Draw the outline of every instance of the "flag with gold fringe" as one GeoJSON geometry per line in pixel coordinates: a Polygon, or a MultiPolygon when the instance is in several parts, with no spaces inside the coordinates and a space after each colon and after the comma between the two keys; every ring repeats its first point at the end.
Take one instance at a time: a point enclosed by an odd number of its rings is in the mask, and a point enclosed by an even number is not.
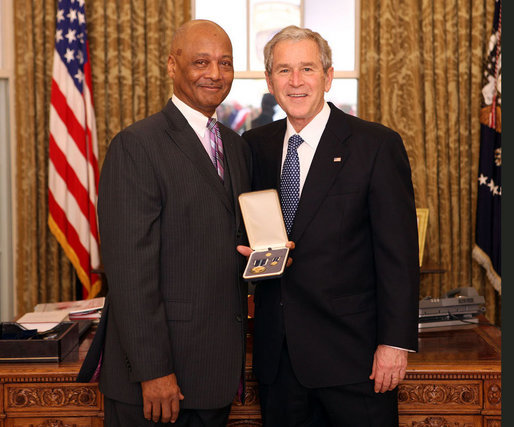
{"type": "Polygon", "coordinates": [[[501,294],[501,197],[502,193],[501,176],[502,157],[501,138],[501,9],[501,0],[496,0],[493,27],[488,46],[488,54],[484,69],[482,94],[483,98],[480,115],[481,133],[478,182],[476,228],[476,243],[473,249],[473,257],[486,271],[488,279],[497,291],[501,294]]]}
{"type": "Polygon", "coordinates": [[[96,128],[92,96],[92,81],[86,27],[86,20],[84,0],[59,0],[56,21],[55,44],[53,62],[49,131],[49,185],[48,198],[49,214],[48,221],[49,227],[73,265],[82,286],[82,295],[77,295],[77,299],[93,298],[99,293],[101,286],[100,276],[93,271],[100,266],[99,242],[96,213],[96,206],[98,182],[98,154],[96,128]]]}

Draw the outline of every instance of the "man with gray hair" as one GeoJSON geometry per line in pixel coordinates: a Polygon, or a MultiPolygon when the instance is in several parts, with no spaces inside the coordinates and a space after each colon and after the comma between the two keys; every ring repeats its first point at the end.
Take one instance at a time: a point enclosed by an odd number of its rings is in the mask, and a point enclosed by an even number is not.
{"type": "MultiPolygon", "coordinates": [[[[266,78],[269,89],[288,118],[246,132],[243,136],[249,143],[252,153],[254,190],[276,188],[280,195],[285,224],[290,240],[294,242],[293,262],[281,279],[258,282],[255,290],[254,371],[258,380],[264,426],[398,426],[397,385],[405,376],[408,352],[417,350],[418,293],[419,273],[416,213],[409,161],[401,137],[391,129],[346,114],[324,99],[324,93],[329,91],[334,74],[330,47],[319,34],[308,29],[290,26],[277,33],[265,47],[266,78]]],[[[238,247],[241,253],[248,255],[250,248],[238,247]]]]}

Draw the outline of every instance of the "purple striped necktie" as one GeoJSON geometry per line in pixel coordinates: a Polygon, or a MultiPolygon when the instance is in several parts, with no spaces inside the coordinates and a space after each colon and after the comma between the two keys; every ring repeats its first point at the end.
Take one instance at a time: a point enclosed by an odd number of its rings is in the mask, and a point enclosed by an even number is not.
{"type": "Polygon", "coordinates": [[[222,181],[224,177],[224,160],[223,147],[220,133],[218,125],[217,120],[213,118],[210,118],[207,123],[207,127],[209,131],[210,142],[212,151],[213,163],[222,181]]]}

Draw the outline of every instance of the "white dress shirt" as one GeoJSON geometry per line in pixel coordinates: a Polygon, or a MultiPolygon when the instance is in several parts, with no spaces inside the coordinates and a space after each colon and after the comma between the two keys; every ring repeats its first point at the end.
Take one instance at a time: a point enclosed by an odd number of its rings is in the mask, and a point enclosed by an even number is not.
{"type": "MultiPolygon", "coordinates": [[[[209,119],[203,114],[187,105],[176,96],[172,96],[172,102],[184,116],[197,135],[212,161],[214,161],[211,145],[209,131],[208,133],[207,124],[209,119]]],[[[216,111],[211,118],[217,119],[216,111]]]]}
{"type": "MultiPolygon", "coordinates": [[[[298,133],[304,141],[297,149],[300,166],[300,196],[302,191],[308,172],[321,137],[324,131],[330,115],[330,108],[325,101],[322,110],[298,133]]],[[[284,139],[282,161],[282,168],[284,163],[287,152],[289,138],[297,133],[288,118],[287,120],[287,127],[284,139]]]]}

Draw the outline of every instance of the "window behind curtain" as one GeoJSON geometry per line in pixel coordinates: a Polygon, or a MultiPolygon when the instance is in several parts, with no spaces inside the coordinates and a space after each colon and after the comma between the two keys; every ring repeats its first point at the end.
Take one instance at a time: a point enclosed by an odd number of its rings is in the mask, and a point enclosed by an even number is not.
{"type": "MultiPolygon", "coordinates": [[[[279,30],[288,25],[296,25],[309,28],[320,33],[328,42],[332,50],[333,64],[335,71],[332,87],[325,99],[332,102],[346,112],[355,115],[357,111],[358,69],[358,12],[359,0],[252,0],[193,0],[193,16],[198,19],[209,19],[221,25],[229,35],[233,45],[235,76],[231,92],[217,111],[220,120],[240,134],[252,126],[251,121],[261,114],[261,104],[267,105],[268,97],[262,98],[268,91],[264,76],[264,66],[263,49],[268,40],[279,30]]],[[[273,108],[273,121],[282,118],[286,115],[276,104],[273,108]]]]}

